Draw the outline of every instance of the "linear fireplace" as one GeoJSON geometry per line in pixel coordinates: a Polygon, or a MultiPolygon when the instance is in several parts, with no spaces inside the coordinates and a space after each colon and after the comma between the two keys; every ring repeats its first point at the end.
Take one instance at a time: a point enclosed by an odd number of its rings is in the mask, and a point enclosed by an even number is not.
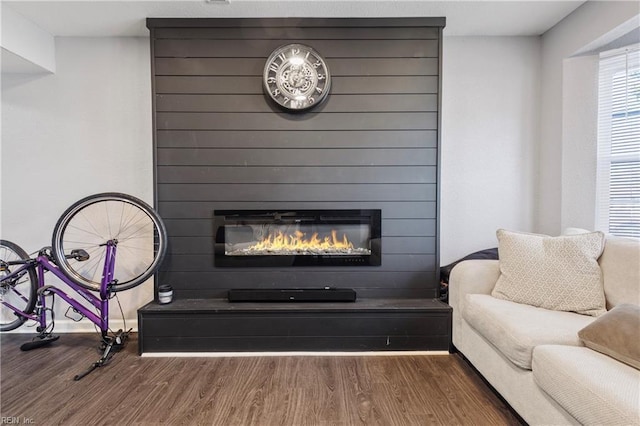
{"type": "Polygon", "coordinates": [[[255,210],[215,210],[214,215],[215,245],[215,265],[223,267],[286,266],[376,266],[381,265],[381,210],[283,210],[279,211],[255,210]]]}

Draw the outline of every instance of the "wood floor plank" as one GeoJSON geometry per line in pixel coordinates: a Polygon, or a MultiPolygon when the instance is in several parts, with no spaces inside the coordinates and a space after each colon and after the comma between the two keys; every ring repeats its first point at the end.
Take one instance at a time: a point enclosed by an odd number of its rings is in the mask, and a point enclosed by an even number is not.
{"type": "Polygon", "coordinates": [[[61,425],[142,425],[337,425],[522,425],[522,421],[495,395],[468,364],[459,355],[411,356],[312,356],[197,358],[144,358],[138,356],[135,335],[124,350],[116,354],[110,363],[77,382],[72,378],[99,358],[97,335],[77,334],[64,335],[49,347],[21,353],[19,346],[30,338],[26,335],[9,334],[0,336],[0,416],[32,419],[34,424],[61,425]]]}

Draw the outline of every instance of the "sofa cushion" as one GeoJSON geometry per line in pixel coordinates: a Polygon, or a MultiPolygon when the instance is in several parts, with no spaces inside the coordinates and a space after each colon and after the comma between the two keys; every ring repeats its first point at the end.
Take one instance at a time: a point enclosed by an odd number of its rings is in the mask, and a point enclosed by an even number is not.
{"type": "Polygon", "coordinates": [[[533,355],[533,374],[535,382],[561,406],[582,424],[613,425],[640,425],[640,371],[586,347],[551,345],[543,345],[535,348],[533,355]]]}
{"type": "Polygon", "coordinates": [[[513,363],[521,368],[530,370],[533,348],[538,345],[545,344],[561,344],[579,346],[581,342],[577,335],[578,331],[593,321],[594,317],[559,311],[554,311],[495,298],[489,295],[477,294],[466,294],[462,311],[462,316],[470,326],[475,329],[513,363]]]}
{"type": "Polygon", "coordinates": [[[600,267],[603,273],[604,283],[604,290],[607,301],[607,308],[609,309],[621,303],[629,303],[640,305],[640,241],[637,239],[608,236],[605,243],[605,249],[599,260],[600,267]]]}
{"type": "Polygon", "coordinates": [[[619,304],[610,311],[600,317],[586,327],[579,331],[578,335],[585,346],[610,356],[618,360],[634,367],[640,370],[640,306],[631,304],[619,304]]]}
{"type": "Polygon", "coordinates": [[[606,304],[601,270],[598,261],[604,247],[604,234],[600,232],[554,237],[543,235],[513,232],[501,229],[497,231],[501,274],[492,292],[493,297],[559,311],[568,311],[597,316],[606,312],[606,304]]]}

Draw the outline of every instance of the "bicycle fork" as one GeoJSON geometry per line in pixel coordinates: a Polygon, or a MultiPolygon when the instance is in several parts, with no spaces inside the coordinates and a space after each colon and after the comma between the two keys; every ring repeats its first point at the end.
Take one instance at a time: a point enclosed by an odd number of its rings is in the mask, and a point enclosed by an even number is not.
{"type": "Polygon", "coordinates": [[[84,372],[75,376],[73,380],[77,381],[83,378],[97,368],[106,364],[116,352],[120,351],[125,345],[128,339],[131,329],[124,331],[120,329],[116,332],[114,336],[108,336],[109,324],[109,304],[110,288],[117,282],[114,278],[116,250],[117,240],[111,240],[104,244],[106,247],[106,257],[100,290],[100,299],[91,298],[100,305],[98,308],[101,316],[99,320],[99,324],[101,329],[102,342],[101,349],[103,350],[101,358],[95,362],[84,372]]]}

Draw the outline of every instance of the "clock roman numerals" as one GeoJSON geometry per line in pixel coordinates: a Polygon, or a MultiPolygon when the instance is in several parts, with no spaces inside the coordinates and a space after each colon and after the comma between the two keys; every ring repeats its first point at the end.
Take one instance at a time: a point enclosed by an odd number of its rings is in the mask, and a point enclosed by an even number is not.
{"type": "Polygon", "coordinates": [[[291,44],[275,49],[265,63],[263,78],[263,85],[265,93],[275,102],[285,109],[293,111],[299,111],[308,109],[324,100],[328,94],[330,87],[330,75],[329,70],[321,56],[310,47],[300,44],[291,44]]]}

